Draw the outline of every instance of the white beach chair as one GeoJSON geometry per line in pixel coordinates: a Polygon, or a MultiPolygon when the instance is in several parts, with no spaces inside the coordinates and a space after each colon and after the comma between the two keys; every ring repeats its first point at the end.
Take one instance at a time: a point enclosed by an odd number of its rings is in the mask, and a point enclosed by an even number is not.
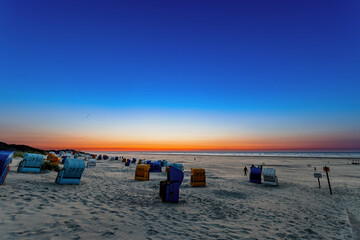
{"type": "Polygon", "coordinates": [[[278,186],[278,180],[276,174],[276,170],[272,168],[263,168],[262,172],[263,178],[263,183],[266,184],[274,186],[278,186]]]}

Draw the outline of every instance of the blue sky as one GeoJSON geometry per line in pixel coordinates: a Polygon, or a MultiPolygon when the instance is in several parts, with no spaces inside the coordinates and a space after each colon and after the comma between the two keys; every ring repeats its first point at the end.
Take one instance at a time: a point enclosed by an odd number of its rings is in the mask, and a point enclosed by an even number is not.
{"type": "MultiPolygon", "coordinates": [[[[36,117],[56,109],[65,109],[72,114],[79,112],[84,115],[99,116],[105,111],[114,116],[122,112],[130,113],[126,117],[131,119],[138,115],[152,117],[152,113],[159,112],[164,115],[178,116],[180,122],[175,125],[169,120],[163,123],[176,132],[193,131],[199,126],[190,122],[182,126],[181,120],[200,112],[202,120],[215,119],[208,131],[219,132],[225,127],[236,132],[258,133],[250,128],[239,128],[238,119],[255,125],[254,129],[258,128],[273,132],[272,137],[277,138],[276,130],[280,128],[290,129],[289,135],[294,136],[299,132],[313,136],[318,128],[318,135],[340,133],[359,143],[355,135],[360,132],[360,101],[358,95],[360,84],[360,21],[358,1],[18,1],[0,1],[0,78],[2,89],[0,104],[8,117],[0,122],[5,127],[36,129],[19,120],[18,112],[32,110],[27,119],[36,122],[36,117]],[[272,130],[263,119],[284,123],[272,130]]],[[[4,140],[19,141],[21,134],[7,131],[4,140]]],[[[146,127],[157,133],[162,130],[154,123],[146,127]]],[[[102,121],[97,127],[83,130],[101,132],[102,121]]],[[[52,127],[61,126],[61,115],[53,123],[52,127]]],[[[109,125],[117,127],[117,121],[114,117],[109,125]]],[[[216,142],[215,134],[207,137],[216,142]]],[[[172,134],[168,138],[175,138],[180,135],[172,134]]],[[[67,124],[77,126],[76,121],[67,124]]],[[[190,133],[188,141],[194,138],[190,133]]],[[[226,139],[225,131],[221,139],[226,139]]],[[[124,130],[122,134],[131,135],[124,130]]]]}

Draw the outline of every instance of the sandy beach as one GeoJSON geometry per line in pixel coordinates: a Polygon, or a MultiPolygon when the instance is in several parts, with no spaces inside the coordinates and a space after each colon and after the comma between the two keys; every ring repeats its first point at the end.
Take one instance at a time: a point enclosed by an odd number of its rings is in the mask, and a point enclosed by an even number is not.
{"type": "Polygon", "coordinates": [[[346,159],[255,157],[197,156],[185,155],[140,155],[125,152],[123,156],[182,163],[185,167],[185,177],[180,189],[180,200],[178,204],[161,202],[158,195],[160,181],[166,179],[166,173],[150,173],[150,181],[144,182],[134,180],[135,163],[126,168],[121,161],[100,160],[95,168],[85,170],[80,185],[59,185],[54,183],[57,173],[48,171],[40,174],[24,174],[15,172],[21,158],[14,158],[5,184],[0,187],[1,212],[0,221],[0,239],[359,239],[360,199],[360,166],[348,164],[346,159]],[[243,168],[252,164],[258,165],[263,163],[267,166],[276,168],[279,181],[279,187],[272,187],[248,182],[248,177],[243,176],[243,168]],[[189,187],[190,171],[192,167],[206,168],[207,187],[202,188],[189,187]],[[325,175],[321,168],[325,165],[329,166],[333,195],[330,195],[325,175]],[[313,175],[315,167],[322,172],[321,189],[313,175]]]}

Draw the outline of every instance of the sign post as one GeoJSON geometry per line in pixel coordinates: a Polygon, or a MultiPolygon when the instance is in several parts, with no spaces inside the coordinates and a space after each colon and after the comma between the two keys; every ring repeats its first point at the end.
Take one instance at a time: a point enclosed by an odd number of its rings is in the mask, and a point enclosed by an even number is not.
{"type": "Polygon", "coordinates": [[[330,170],[330,168],[326,166],[324,167],[323,168],[323,169],[326,173],[327,178],[329,187],[330,193],[332,196],[332,191],[330,182],[328,173],[330,170]]]}
{"type": "Polygon", "coordinates": [[[317,178],[318,179],[319,189],[321,188],[320,181],[319,179],[322,178],[322,174],[320,173],[314,173],[314,178],[317,178]]]}

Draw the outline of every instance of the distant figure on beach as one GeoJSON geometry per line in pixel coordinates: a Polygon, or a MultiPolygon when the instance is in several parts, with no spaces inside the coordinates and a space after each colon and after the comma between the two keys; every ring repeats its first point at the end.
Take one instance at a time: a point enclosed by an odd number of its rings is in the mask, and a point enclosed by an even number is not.
{"type": "Polygon", "coordinates": [[[197,158],[194,158],[194,162],[196,159],[197,158]]]}
{"type": "Polygon", "coordinates": [[[248,170],[246,166],[244,168],[244,176],[247,176],[247,172],[248,170]]]}
{"type": "Polygon", "coordinates": [[[316,171],[316,167],[314,167],[314,171],[316,171]]]}

